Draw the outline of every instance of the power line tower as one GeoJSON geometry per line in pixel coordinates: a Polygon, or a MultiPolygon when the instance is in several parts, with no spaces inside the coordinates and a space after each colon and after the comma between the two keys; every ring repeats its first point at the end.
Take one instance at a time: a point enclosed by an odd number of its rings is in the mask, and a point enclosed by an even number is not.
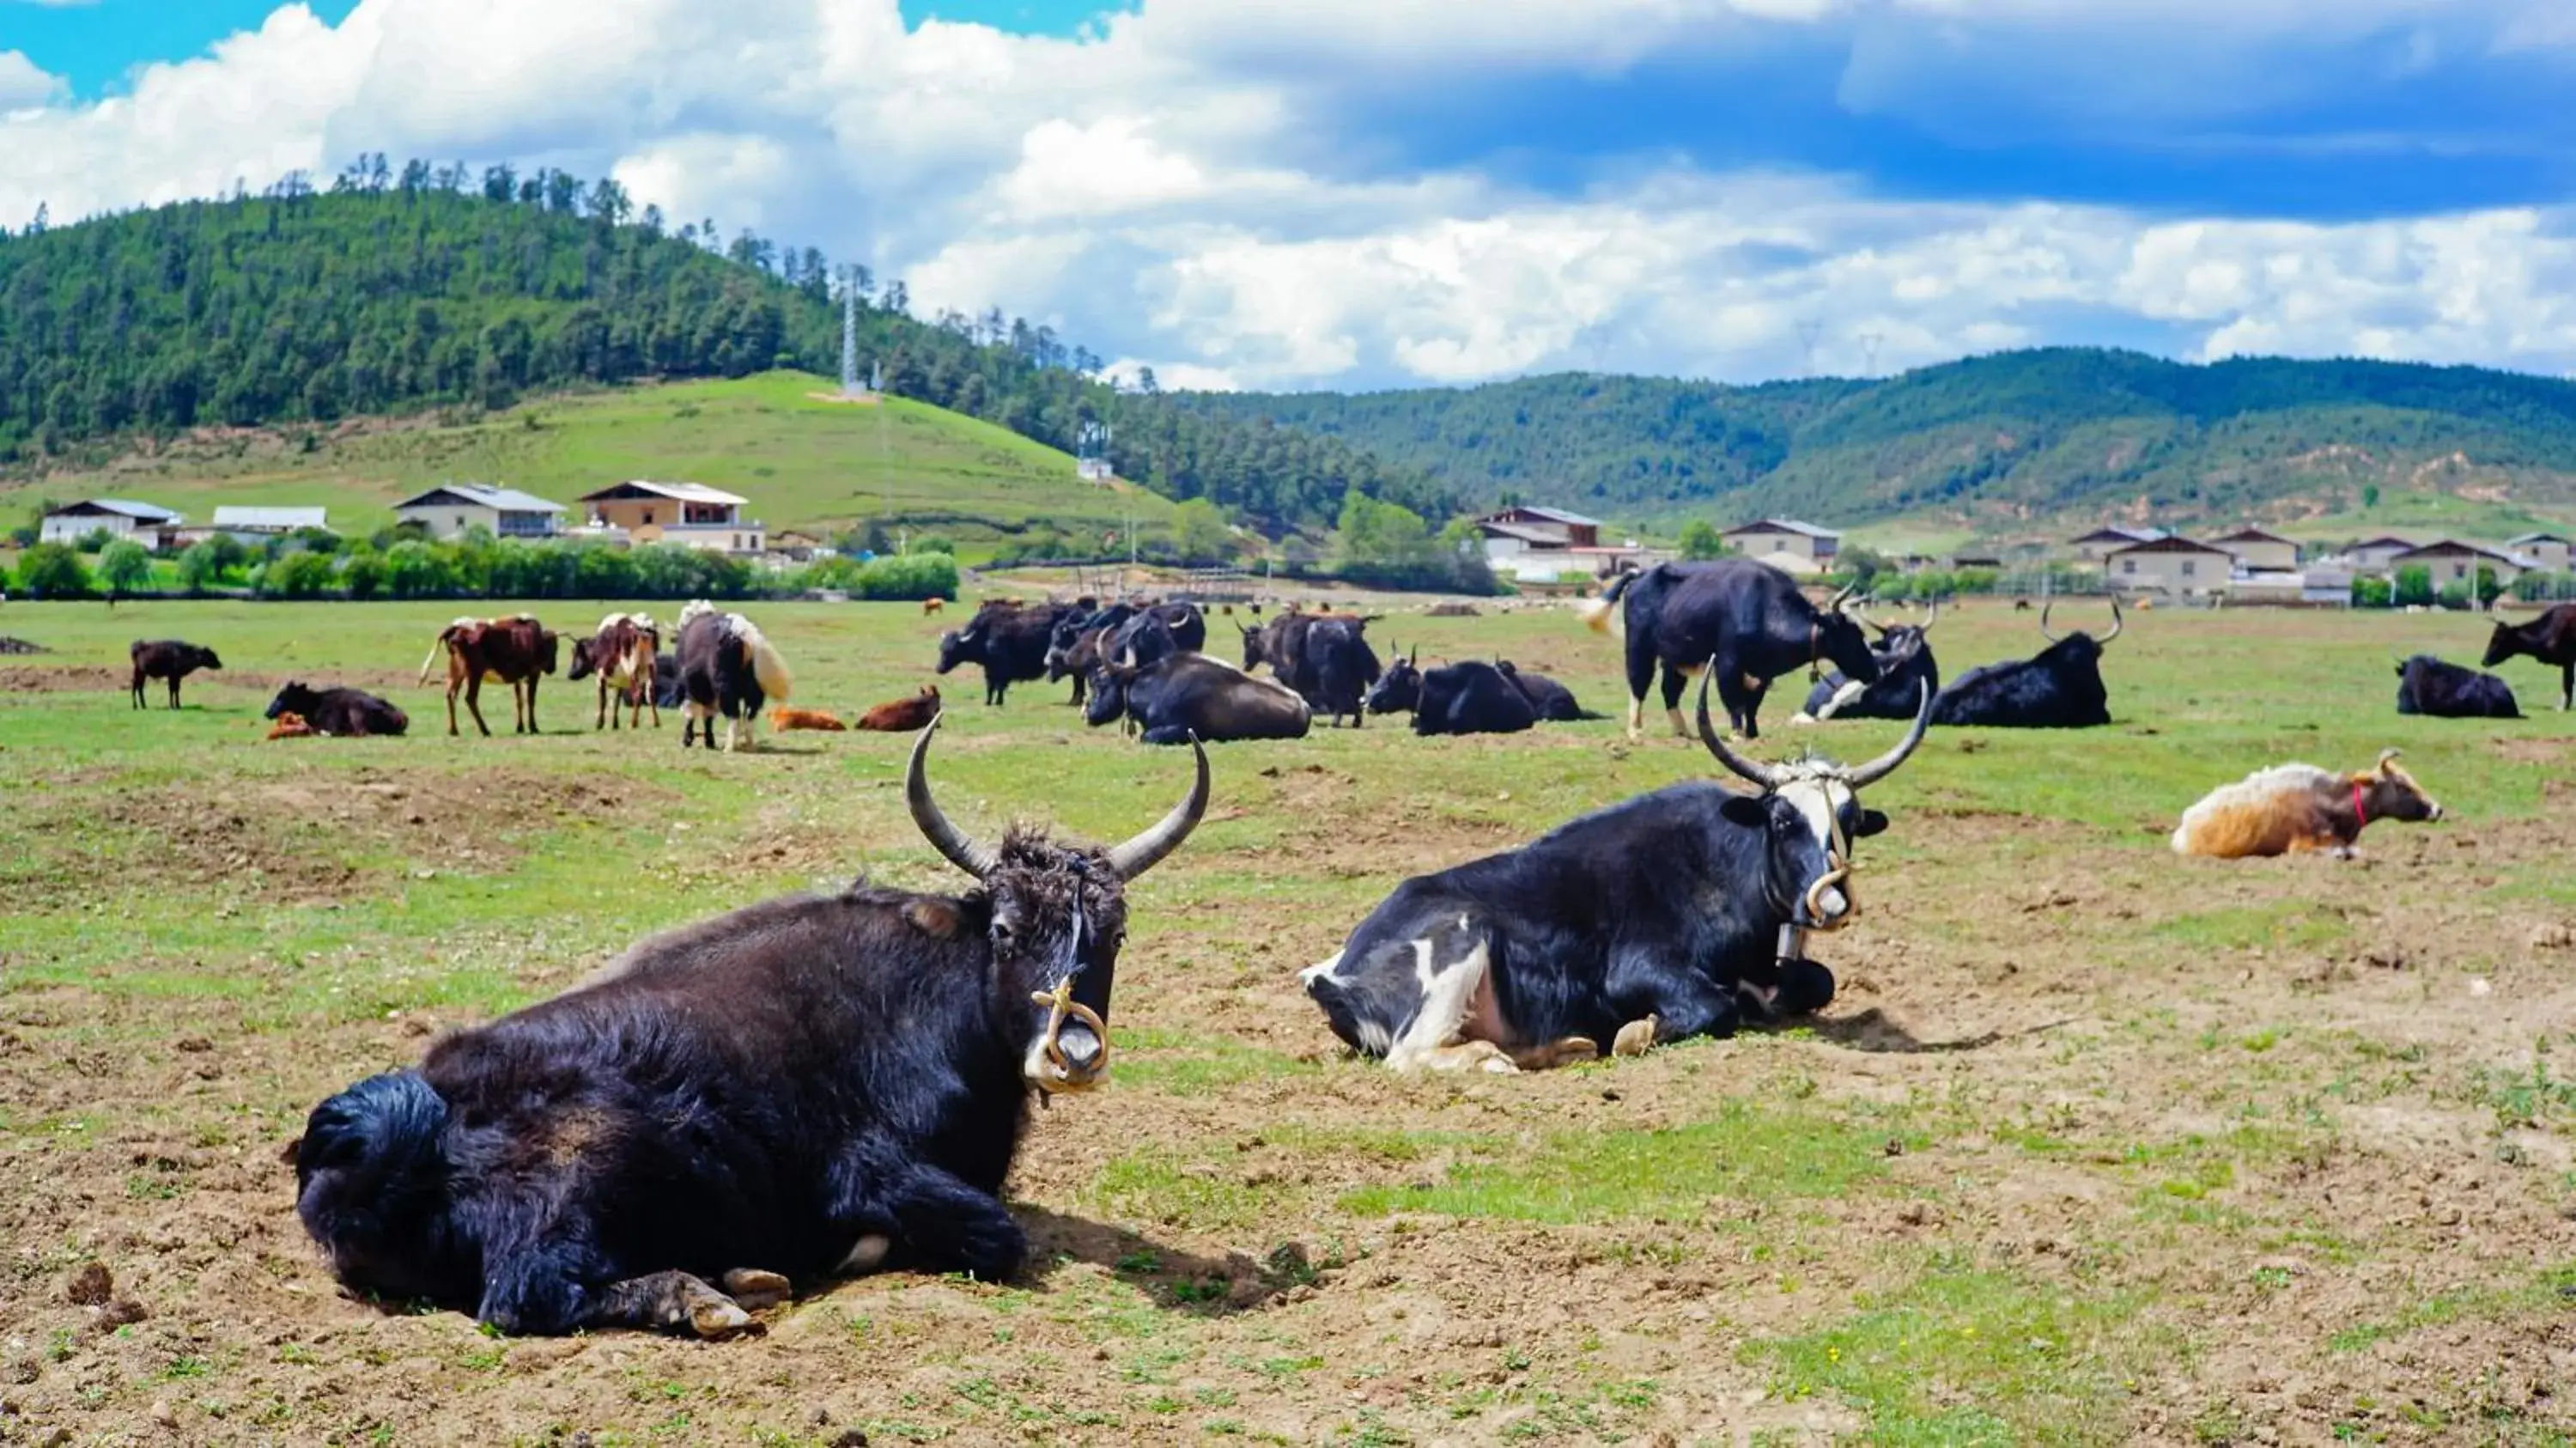
{"type": "Polygon", "coordinates": [[[1864,352],[1864,362],[1863,375],[1872,377],[1876,375],[1876,358],[1881,340],[1880,334],[1873,332],[1859,334],[1859,339],[1864,352]]]}
{"type": "Polygon", "coordinates": [[[840,270],[844,305],[843,310],[841,348],[841,390],[844,398],[856,399],[865,395],[859,379],[857,355],[857,304],[858,300],[857,267],[846,263],[840,270]]]}
{"type": "Polygon", "coordinates": [[[1796,330],[1800,340],[1803,374],[1810,377],[1816,375],[1815,353],[1823,327],[1822,322],[1812,319],[1796,322],[1796,330]]]}

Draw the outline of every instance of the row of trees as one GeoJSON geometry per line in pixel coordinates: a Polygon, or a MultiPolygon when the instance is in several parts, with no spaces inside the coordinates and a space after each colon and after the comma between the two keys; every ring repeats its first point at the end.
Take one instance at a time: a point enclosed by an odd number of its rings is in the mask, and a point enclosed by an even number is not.
{"type": "Polygon", "coordinates": [[[1124,394],[1099,376],[1103,360],[1043,326],[993,311],[915,319],[906,286],[743,231],[724,242],[712,218],[672,227],[654,207],[636,210],[613,178],[586,182],[565,172],[410,161],[399,167],[378,153],[360,158],[322,192],[298,176],[269,189],[0,236],[0,464],[103,448],[128,435],[305,422],[431,406],[500,407],[531,391],[658,377],[734,377],[777,367],[838,370],[840,276],[861,304],[859,345],[894,393],[969,414],[1071,452],[1089,424],[1107,424],[1116,471],[1173,500],[1202,499],[1271,533],[1329,522],[1350,490],[1445,513],[1448,495],[1415,473],[1391,470],[1337,438],[1185,410],[1150,385],[1124,394]]]}
{"type": "MultiPolygon", "coordinates": [[[[175,557],[177,590],[194,596],[230,586],[260,597],[287,599],[657,599],[791,597],[818,590],[838,590],[863,599],[900,600],[958,596],[959,571],[951,554],[928,552],[864,560],[832,554],[802,568],[763,571],[733,557],[668,544],[624,548],[602,543],[542,543],[474,538],[441,543],[406,537],[381,550],[362,542],[341,551],[293,548],[262,559],[225,551],[221,537],[193,545],[175,557]]],[[[19,594],[49,600],[128,596],[152,590],[155,574],[152,557],[131,540],[119,540],[101,552],[94,568],[70,544],[43,543],[22,553],[13,577],[19,594]]]]}

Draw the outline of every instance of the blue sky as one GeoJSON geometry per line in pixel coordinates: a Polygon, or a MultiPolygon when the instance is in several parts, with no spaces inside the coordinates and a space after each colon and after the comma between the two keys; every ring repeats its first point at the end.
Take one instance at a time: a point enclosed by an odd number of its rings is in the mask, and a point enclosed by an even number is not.
{"type": "Polygon", "coordinates": [[[1160,373],[1212,385],[1381,386],[1593,365],[1751,381],[1809,366],[1886,370],[2001,346],[2103,342],[2202,358],[2252,351],[2418,357],[2568,371],[2576,351],[2576,0],[1282,0],[367,0],[278,9],[262,0],[0,0],[0,225],[205,193],[299,168],[329,173],[362,149],[615,173],[643,200],[853,258],[905,279],[922,310],[1002,305],[1160,373]]]}

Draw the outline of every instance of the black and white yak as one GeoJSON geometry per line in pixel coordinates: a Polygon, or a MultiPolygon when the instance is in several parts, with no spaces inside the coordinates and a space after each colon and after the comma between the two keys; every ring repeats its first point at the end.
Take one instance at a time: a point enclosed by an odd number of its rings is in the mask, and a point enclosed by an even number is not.
{"type": "Polygon", "coordinates": [[[351,1291],[466,1310],[499,1331],[540,1335],[632,1326],[721,1337],[751,1325],[750,1311],[837,1277],[889,1267],[1007,1280],[1023,1267],[1028,1243],[1000,1197],[1039,1094],[1083,1091],[1106,1077],[1112,984],[1127,926],[1126,886],[1183,843],[1205,812],[1210,787],[1203,750],[1188,797],[1153,828],[1111,849],[1062,844],[1020,827],[990,845],[971,838],[934,803],[924,770],[934,724],[914,745],[905,789],[913,821],[942,856],[975,880],[962,895],[865,887],[775,899],[643,941],[572,991],[435,1043],[419,1066],[362,1080],[315,1107],[296,1147],[297,1214],[351,1291]]]}
{"type": "Polygon", "coordinates": [[[1871,650],[1879,665],[1878,679],[1865,684],[1834,670],[1812,687],[1801,712],[1790,719],[1792,724],[1812,724],[1840,718],[1911,719],[1923,685],[1928,682],[1937,695],[1940,688],[1939,669],[1926,637],[1940,615],[1937,598],[1922,624],[1882,625],[1863,616],[1863,622],[1880,633],[1871,650]]]}
{"type": "Polygon", "coordinates": [[[1746,1018],[1763,1022],[1815,1011],[1831,1001],[1834,977],[1804,954],[1807,932],[1837,929],[1855,916],[1852,841],[1882,832],[1887,817],[1860,804],[1858,792],[1898,768],[1920,744],[1929,721],[1928,690],[1908,733],[1890,752],[1856,769],[1812,759],[1772,766],[1733,752],[1710,723],[1705,678],[1697,701],[1700,739],[1720,764],[1760,788],[1752,795],[1705,781],[1679,783],[1581,817],[1522,848],[1407,880],[1356,928],[1340,952],[1301,975],[1337,1037],[1359,1053],[1401,1069],[1516,1071],[1596,1058],[1606,1041],[1616,1054],[1635,1054],[1659,1042],[1732,1034],[1746,1018]]]}
{"type": "Polygon", "coordinates": [[[702,600],[689,603],[682,611],[677,651],[684,702],[683,748],[688,748],[701,728],[706,748],[715,749],[714,721],[721,715],[728,724],[724,748],[728,752],[755,745],[754,730],[766,702],[791,698],[794,681],[783,658],[751,621],[739,614],[721,612],[702,600]]]}

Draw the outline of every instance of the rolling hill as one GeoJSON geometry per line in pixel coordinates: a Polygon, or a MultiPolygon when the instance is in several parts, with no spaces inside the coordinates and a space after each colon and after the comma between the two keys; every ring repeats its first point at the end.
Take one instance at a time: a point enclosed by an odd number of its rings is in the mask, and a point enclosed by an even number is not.
{"type": "MultiPolygon", "coordinates": [[[[587,188],[562,172],[486,171],[482,192],[466,191],[462,168],[378,165],[353,168],[327,195],[294,181],[265,196],[182,203],[0,237],[0,467],[23,481],[114,466],[128,452],[187,453],[211,431],[282,428],[332,436],[346,420],[507,409],[526,397],[661,379],[740,379],[776,369],[838,370],[841,319],[826,258],[743,233],[720,255],[695,224],[674,236],[652,210],[635,218],[612,181],[587,188]]],[[[1109,424],[1117,473],[1172,501],[1203,497],[1273,532],[1330,523],[1350,488],[1443,511],[1437,490],[1330,439],[1196,413],[1118,391],[1096,376],[1099,360],[1023,319],[909,316],[901,283],[863,291],[858,344],[897,395],[977,418],[1046,447],[1072,449],[1087,424],[1109,424]]],[[[678,458],[642,470],[670,474],[678,458]]]]}
{"type": "Polygon", "coordinates": [[[780,371],[743,378],[605,389],[533,400],[490,413],[458,408],[458,417],[345,422],[329,428],[239,429],[199,434],[110,462],[0,489],[0,510],[12,514],[44,497],[127,496],[164,504],[204,520],[218,504],[326,504],[338,531],[361,535],[393,521],[391,503],[441,480],[496,480],[569,504],[580,493],[629,477],[687,478],[741,493],[769,528],[829,532],[874,522],[950,536],[970,559],[1039,522],[1070,534],[1095,536],[1134,525],[1149,535],[1167,530],[1175,504],[1133,484],[1104,488],[1077,479],[1072,457],[986,422],[899,397],[864,406],[823,399],[836,385],[811,374],[780,371]]]}
{"type": "Polygon", "coordinates": [[[2254,520],[2315,537],[2410,526],[2499,536],[2576,517],[2576,383],[2483,369],[2365,362],[2250,359],[2195,367],[2118,350],[2046,349],[1973,358],[1877,381],[1826,379],[1737,387],[1664,379],[1562,373],[1467,389],[1357,394],[1184,394],[1177,403],[1207,416],[1286,427],[1340,439],[1482,502],[1508,499],[1573,507],[1664,532],[1686,517],[1791,513],[1903,536],[2013,538],[2118,516],[2173,525],[2254,520]]]}

